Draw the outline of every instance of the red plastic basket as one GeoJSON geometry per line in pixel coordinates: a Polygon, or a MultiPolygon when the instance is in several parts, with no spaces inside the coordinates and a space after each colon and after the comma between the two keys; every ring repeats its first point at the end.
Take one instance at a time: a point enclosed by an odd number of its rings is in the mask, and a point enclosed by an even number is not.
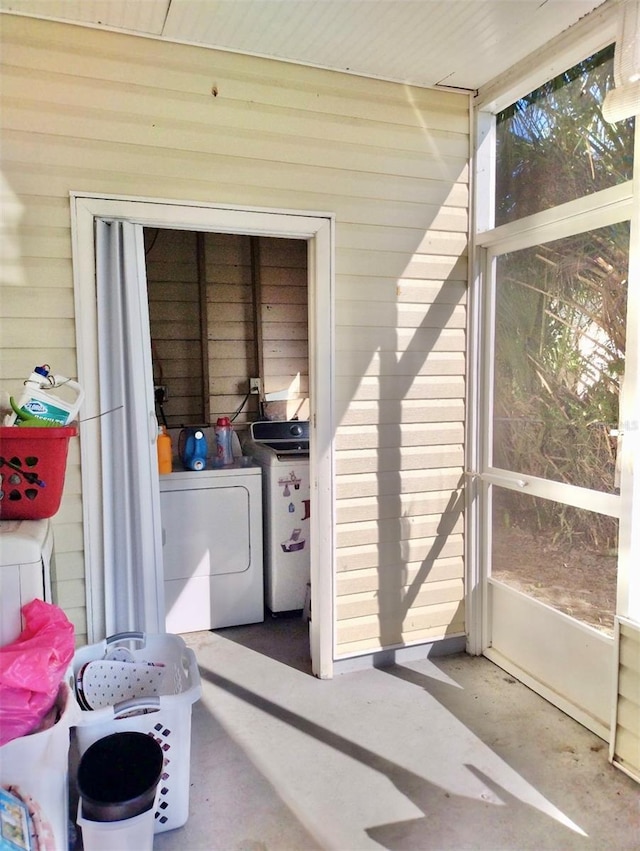
{"type": "Polygon", "coordinates": [[[49,518],[57,512],[61,502],[65,476],[69,439],[77,434],[76,426],[50,427],[23,427],[9,426],[0,428],[0,520],[35,520],[49,518]]]}

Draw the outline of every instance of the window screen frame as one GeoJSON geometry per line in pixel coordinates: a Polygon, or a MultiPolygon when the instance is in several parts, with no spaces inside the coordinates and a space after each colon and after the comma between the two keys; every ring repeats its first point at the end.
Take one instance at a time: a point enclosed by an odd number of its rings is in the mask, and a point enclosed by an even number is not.
{"type": "MultiPolygon", "coordinates": [[[[632,223],[629,263],[629,311],[640,311],[640,121],[636,116],[633,179],[557,206],[495,227],[496,145],[496,114],[539,86],[615,41],[616,19],[610,14],[598,17],[599,30],[593,26],[578,38],[567,40],[563,50],[551,44],[545,54],[491,83],[476,95],[472,126],[474,137],[473,158],[473,200],[470,233],[470,266],[467,425],[467,554],[466,558],[467,602],[470,623],[468,643],[469,652],[481,653],[489,642],[486,606],[487,547],[482,535],[485,506],[480,498],[485,487],[479,475],[485,466],[490,427],[487,421],[490,388],[486,372],[486,351],[491,349],[492,341],[484,305],[490,285],[492,261],[497,255],[628,219],[632,223]]],[[[632,566],[640,551],[640,521],[633,518],[630,506],[623,506],[621,513],[618,613],[640,621],[640,578],[632,566]]],[[[621,420],[640,408],[640,343],[636,329],[628,344],[629,362],[621,420]]],[[[640,461],[636,460],[627,471],[627,489],[636,504],[640,498],[640,461]]],[[[632,440],[640,444],[637,433],[632,440]]]]}

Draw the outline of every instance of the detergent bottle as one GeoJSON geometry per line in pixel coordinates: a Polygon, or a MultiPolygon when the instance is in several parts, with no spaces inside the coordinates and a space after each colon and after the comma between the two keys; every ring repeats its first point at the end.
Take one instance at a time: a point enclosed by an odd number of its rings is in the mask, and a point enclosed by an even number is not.
{"type": "Polygon", "coordinates": [[[233,428],[228,417],[222,417],[217,419],[215,430],[216,450],[217,464],[223,466],[230,465],[234,461],[232,445],[233,428]]]}
{"type": "MultiPolygon", "coordinates": [[[[61,375],[52,375],[49,365],[36,366],[30,376],[24,383],[24,391],[16,406],[25,411],[32,417],[49,421],[61,426],[65,426],[75,420],[84,398],[84,392],[78,383],[61,375]]],[[[19,417],[15,412],[9,420],[9,424],[14,424],[19,417]]]]}
{"type": "Polygon", "coordinates": [[[167,434],[165,426],[158,426],[157,445],[158,469],[160,475],[168,474],[172,472],[172,443],[170,435],[167,434]]]}
{"type": "Polygon", "coordinates": [[[184,434],[183,438],[184,444],[182,455],[182,461],[185,469],[195,471],[201,471],[205,469],[207,457],[207,441],[203,429],[194,427],[183,430],[184,434]]]}

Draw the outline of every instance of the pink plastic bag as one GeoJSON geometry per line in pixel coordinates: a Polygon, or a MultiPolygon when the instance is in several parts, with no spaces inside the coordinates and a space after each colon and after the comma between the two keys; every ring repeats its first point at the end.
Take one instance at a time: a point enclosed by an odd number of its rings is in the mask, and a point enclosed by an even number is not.
{"type": "Polygon", "coordinates": [[[58,606],[36,599],[22,607],[25,628],[15,641],[0,648],[0,746],[18,737],[36,730],[56,701],[60,685],[74,654],[74,627],[58,606]]]}

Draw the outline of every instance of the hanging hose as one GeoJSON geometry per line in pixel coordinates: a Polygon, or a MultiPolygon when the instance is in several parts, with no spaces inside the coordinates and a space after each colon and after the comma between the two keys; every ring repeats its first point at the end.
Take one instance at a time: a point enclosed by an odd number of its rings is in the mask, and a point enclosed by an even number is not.
{"type": "Polygon", "coordinates": [[[156,387],[154,394],[155,402],[156,406],[159,410],[162,423],[166,429],[168,426],[167,419],[164,410],[164,390],[160,387],[156,387]]]}

